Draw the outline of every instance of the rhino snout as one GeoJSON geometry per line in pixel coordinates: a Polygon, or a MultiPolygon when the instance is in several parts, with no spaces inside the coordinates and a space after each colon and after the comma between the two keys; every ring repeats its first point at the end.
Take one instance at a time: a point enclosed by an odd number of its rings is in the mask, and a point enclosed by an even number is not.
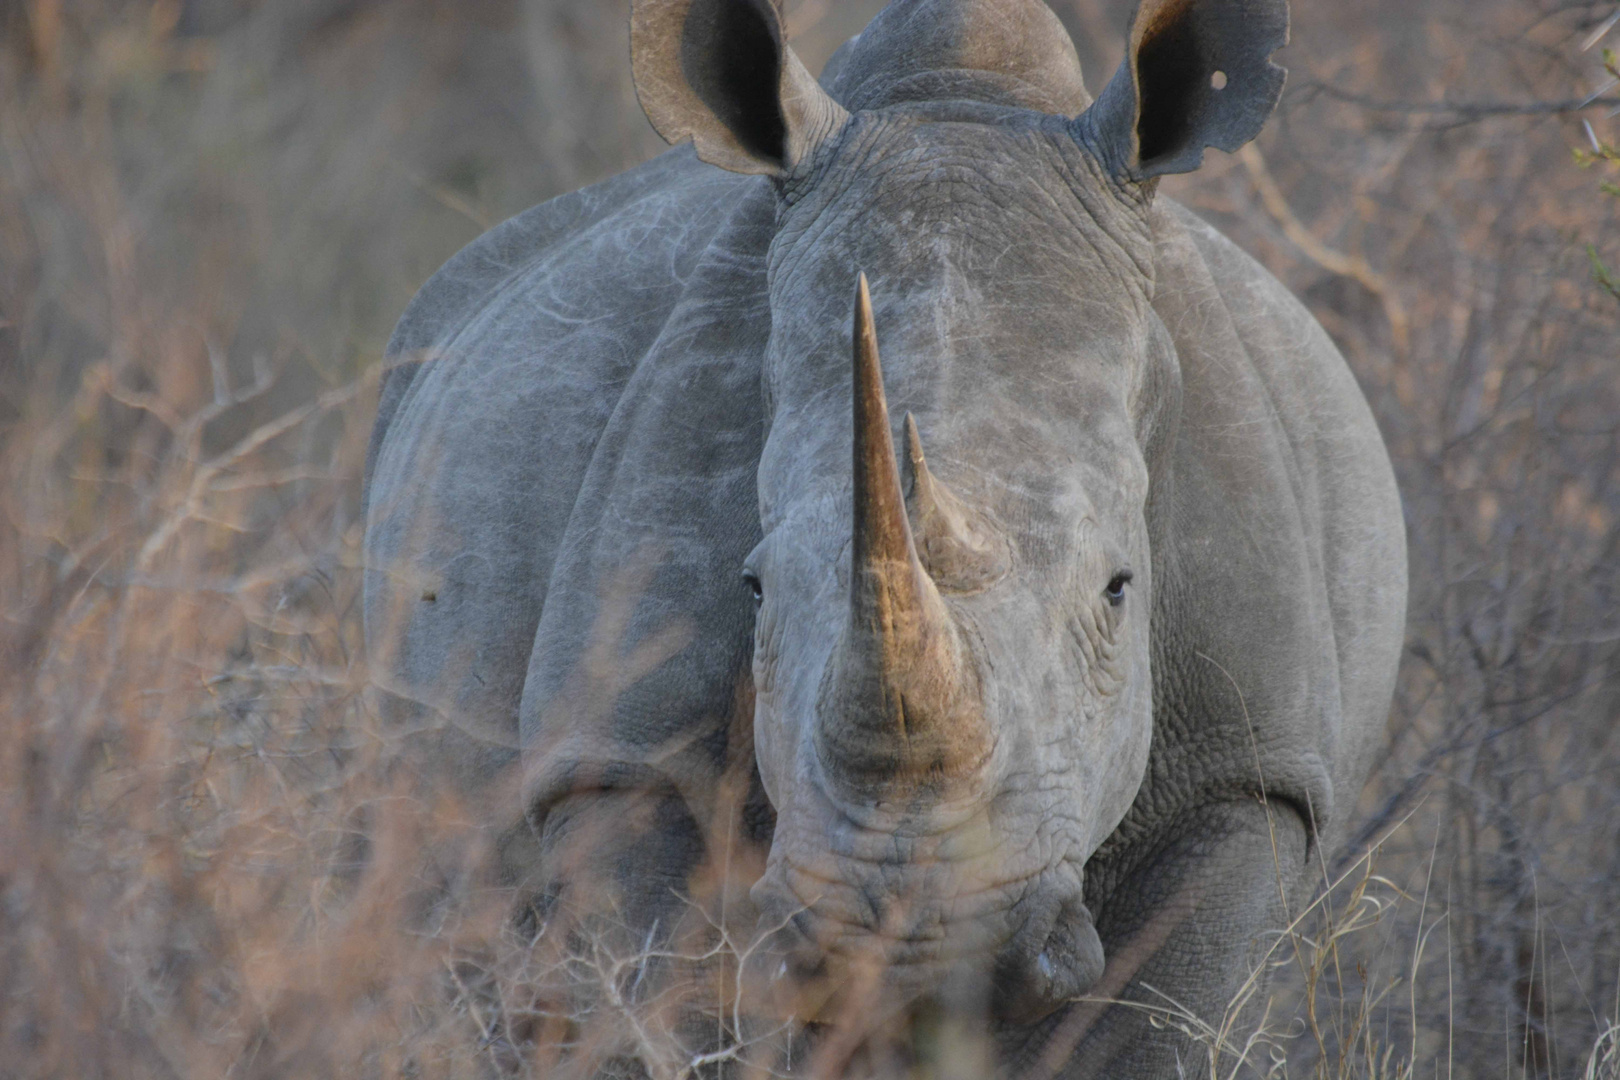
{"type": "Polygon", "coordinates": [[[775,1015],[809,1021],[884,1023],[926,1001],[974,1011],[990,1008],[1004,1023],[1031,1024],[1095,985],[1104,970],[1103,950],[1077,881],[1067,874],[1045,872],[978,891],[936,867],[874,867],[843,881],[803,873],[778,862],[753,889],[761,934],[750,978],[766,994],[775,1015]],[[919,884],[906,889],[907,878],[919,884]]]}

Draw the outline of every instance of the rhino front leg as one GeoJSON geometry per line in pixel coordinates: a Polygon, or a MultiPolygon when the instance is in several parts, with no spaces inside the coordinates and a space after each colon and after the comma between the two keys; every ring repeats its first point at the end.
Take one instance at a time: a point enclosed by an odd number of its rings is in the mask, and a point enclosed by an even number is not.
{"type": "Polygon", "coordinates": [[[543,1075],[591,1077],[626,1074],[673,1075],[692,1061],[737,1042],[730,991],[738,954],[746,948],[754,917],[746,889],[758,875],[765,851],[755,836],[763,794],[755,781],[751,789],[737,789],[723,780],[712,784],[714,804],[694,807],[691,795],[663,785],[580,790],[550,805],[541,823],[535,868],[526,883],[527,905],[519,923],[530,935],[526,982],[534,994],[531,1020],[514,1038],[536,1055],[543,1075]]]}
{"type": "Polygon", "coordinates": [[[671,946],[670,928],[684,917],[689,878],[703,859],[703,837],[680,796],[674,792],[626,788],[582,792],[563,799],[547,812],[538,840],[536,861],[524,886],[526,898],[518,920],[519,932],[530,942],[523,982],[534,996],[527,1024],[514,1025],[513,1040],[563,1075],[592,1076],[615,1060],[628,1061],[644,1056],[649,1048],[628,1044],[622,1035],[646,1026],[641,1014],[666,965],[653,958],[671,946]]]}
{"type": "Polygon", "coordinates": [[[540,837],[538,865],[528,888],[538,937],[560,945],[565,936],[572,952],[589,946],[618,955],[631,948],[645,948],[647,935],[656,926],[670,927],[681,911],[692,874],[704,857],[704,839],[680,795],[670,790],[608,789],[570,796],[547,813],[540,837]]]}
{"type": "MultiPolygon", "coordinates": [[[[1049,1021],[1041,1038],[1030,1045],[1026,1075],[1064,1078],[1125,1077],[1141,1080],[1207,1073],[1207,1047],[1176,1031],[1154,1027],[1150,1009],[1186,1011],[1217,1031],[1266,944],[1261,935],[1284,926],[1306,892],[1308,844],[1304,821],[1284,803],[1250,800],[1213,802],[1182,813],[1162,831],[1153,850],[1118,869],[1096,859],[1086,873],[1106,894],[1097,907],[1097,926],[1108,957],[1104,978],[1091,997],[1049,1021]]],[[[1232,1034],[1240,1045],[1255,1017],[1244,1015],[1232,1034]]]]}

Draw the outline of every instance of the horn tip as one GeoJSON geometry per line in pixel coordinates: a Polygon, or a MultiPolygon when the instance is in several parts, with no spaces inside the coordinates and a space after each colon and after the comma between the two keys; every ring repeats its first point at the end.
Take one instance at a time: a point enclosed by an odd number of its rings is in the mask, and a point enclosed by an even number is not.
{"type": "Polygon", "coordinates": [[[852,331],[855,367],[858,380],[863,380],[870,384],[870,389],[881,398],[882,390],[873,313],[866,277],[862,272],[858,278],[852,331]]]}
{"type": "Polygon", "coordinates": [[[906,450],[901,465],[903,491],[909,499],[912,495],[920,478],[926,470],[926,465],[917,425],[913,414],[908,410],[905,415],[903,425],[906,450]]]}

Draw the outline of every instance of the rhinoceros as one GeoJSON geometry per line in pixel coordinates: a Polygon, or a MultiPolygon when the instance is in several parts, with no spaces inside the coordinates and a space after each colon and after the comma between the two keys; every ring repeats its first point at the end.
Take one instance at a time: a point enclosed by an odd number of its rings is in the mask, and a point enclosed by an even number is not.
{"type": "Polygon", "coordinates": [[[365,607],[376,678],[396,712],[436,732],[438,760],[471,786],[520,765],[523,819],[504,835],[546,912],[592,907],[584,880],[615,881],[614,918],[632,941],[667,938],[720,836],[747,892],[731,897],[761,997],[779,1002],[812,1045],[843,1020],[976,1014],[1004,1075],[1173,1077],[1191,1049],[1153,1006],[1214,1020],[1250,973],[1257,939],[1296,911],[1345,833],[1392,701],[1407,590],[1403,517],[1390,463],[1366,400],[1329,336],[1277,280],[1206,223],[1156,191],[1160,177],[1197,169],[1208,146],[1234,152],[1257,134],[1281,95],[1286,0],[1142,0],[1121,67],[1093,101],[1063,26],[1040,0],[894,0],[814,78],[790,49],[771,0],[634,0],[631,38],[635,83],[646,114],[674,149],[622,175],[531,209],[473,241],[422,288],[395,331],[368,466],[365,607]]]}

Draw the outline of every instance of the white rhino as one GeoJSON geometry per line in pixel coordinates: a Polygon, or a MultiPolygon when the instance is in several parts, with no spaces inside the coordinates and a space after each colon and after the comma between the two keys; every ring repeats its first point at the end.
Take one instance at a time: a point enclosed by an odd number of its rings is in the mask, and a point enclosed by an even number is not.
{"type": "Polygon", "coordinates": [[[1308,892],[1319,855],[1342,839],[1388,711],[1403,633],[1407,565],[1401,509],[1387,455],[1363,395],[1320,325],[1265,270],[1185,209],[1155,194],[1157,180],[1252,139],[1276,104],[1284,73],[1268,59],[1288,36],[1285,0],[1143,0],[1121,69],[1092,102],[1070,40],[1040,0],[895,0],[813,80],[791,51],[770,0],[635,0],[632,31],[635,82],[651,121],[678,148],[626,174],[530,210],[477,239],[424,286],[395,333],[368,472],[366,613],[374,666],[400,717],[439,718],[443,762],[474,786],[521,757],[532,872],[546,910],[596,903],[579,882],[608,876],[631,939],[672,932],[691,876],[722,833],[756,846],[747,916],[757,920],[762,979],[799,1021],[981,1016],[1005,1075],[1173,1077],[1188,1046],[1128,1003],[1165,1001],[1214,1018],[1245,976],[1253,942],[1308,892]],[[716,828],[725,769],[741,760],[754,780],[737,829],[716,828]]]}

